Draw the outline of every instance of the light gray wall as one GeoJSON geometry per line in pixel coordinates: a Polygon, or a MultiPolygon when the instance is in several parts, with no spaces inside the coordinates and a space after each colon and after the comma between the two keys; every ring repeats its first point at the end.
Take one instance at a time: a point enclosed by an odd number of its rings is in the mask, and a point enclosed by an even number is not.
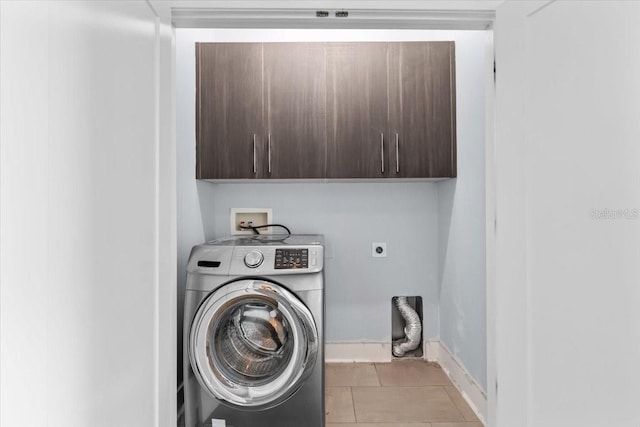
{"type": "Polygon", "coordinates": [[[485,121],[485,35],[469,37],[456,43],[457,66],[457,106],[458,122],[457,133],[458,179],[437,182],[439,233],[440,337],[441,341],[464,365],[481,386],[486,390],[486,355],[485,240],[485,160],[484,152],[485,121]]]}
{"type": "Polygon", "coordinates": [[[229,207],[272,207],[274,212],[274,222],[286,224],[294,233],[323,233],[327,243],[325,271],[326,291],[326,341],[331,342],[391,342],[391,297],[395,295],[422,295],[425,314],[425,337],[438,337],[437,234],[437,196],[435,184],[426,183],[381,183],[217,184],[203,182],[198,185],[206,238],[229,235],[229,207]],[[387,242],[388,258],[371,258],[371,242],[387,242]]]}
{"type": "MultiPolygon", "coordinates": [[[[286,224],[296,233],[323,233],[327,241],[326,280],[326,341],[331,342],[389,342],[391,335],[391,297],[395,295],[418,295],[423,297],[425,339],[438,339],[440,332],[439,305],[442,261],[438,246],[442,240],[439,230],[439,183],[313,183],[217,184],[195,181],[195,94],[194,41],[279,41],[360,40],[364,41],[423,40],[456,40],[458,72],[458,118],[459,150],[472,149],[478,140],[474,132],[482,127],[485,106],[467,98],[466,91],[482,90],[484,83],[480,77],[478,89],[472,86],[478,82],[477,74],[482,72],[482,62],[476,63],[472,50],[484,51],[483,32],[348,30],[325,31],[299,30],[180,30],[176,30],[176,41],[178,185],[178,267],[179,301],[184,290],[186,261],[192,246],[205,240],[229,235],[229,209],[233,207],[268,207],[273,209],[274,221],[286,224]],[[376,259],[371,257],[371,242],[387,242],[389,257],[376,259]]],[[[484,365],[485,353],[464,354],[463,362],[472,365],[484,365]]],[[[484,319],[478,320],[475,309],[469,320],[481,324],[475,339],[485,342],[484,319]]],[[[472,283],[474,295],[484,294],[483,276],[472,283]]],[[[484,257],[484,247],[482,242],[473,245],[484,257]]],[[[472,203],[484,193],[477,196],[464,193],[472,203]]],[[[477,166],[459,162],[459,168],[477,166]]],[[[455,291],[469,291],[458,287],[446,288],[455,291]]],[[[484,298],[476,303],[484,308],[484,298]]],[[[456,180],[450,180],[448,185],[455,185],[456,180]]],[[[478,377],[485,378],[483,369],[478,377]]],[[[482,151],[482,139],[477,150],[482,151]]],[[[481,172],[468,172],[474,176],[481,172]]]]}

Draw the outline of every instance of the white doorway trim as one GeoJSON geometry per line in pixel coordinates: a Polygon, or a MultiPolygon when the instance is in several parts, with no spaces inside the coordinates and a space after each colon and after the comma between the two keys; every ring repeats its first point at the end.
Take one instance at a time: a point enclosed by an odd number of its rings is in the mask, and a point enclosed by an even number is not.
{"type": "MultiPolygon", "coordinates": [[[[171,61],[174,54],[173,45],[175,37],[175,28],[263,28],[392,29],[457,30],[492,30],[495,17],[495,8],[503,1],[483,2],[458,2],[457,7],[466,6],[470,9],[452,10],[451,2],[414,2],[398,1],[393,4],[396,9],[384,9],[382,2],[380,8],[361,9],[350,7],[355,2],[304,2],[309,8],[299,9],[300,2],[272,1],[266,9],[263,2],[235,2],[243,7],[227,8],[223,2],[205,2],[212,7],[203,7],[202,2],[189,2],[148,0],[153,4],[161,17],[162,24],[173,31],[171,43],[171,61]],[[315,18],[315,10],[326,10],[331,14],[344,9],[349,10],[352,19],[331,17],[315,18]]],[[[497,390],[491,385],[496,384],[495,332],[496,328],[496,294],[495,276],[496,269],[495,236],[496,192],[494,137],[495,103],[495,87],[493,75],[494,55],[493,36],[491,31],[487,39],[485,64],[487,68],[485,112],[486,129],[485,142],[486,263],[487,355],[487,425],[495,426],[496,398],[497,390]]],[[[172,63],[171,70],[165,65],[161,73],[168,75],[162,81],[171,81],[171,94],[175,87],[174,75],[176,66],[172,63]]],[[[176,141],[173,133],[173,143],[167,155],[175,157],[176,141]]],[[[171,186],[175,190],[175,170],[170,171],[174,180],[171,186]]],[[[163,232],[175,234],[175,226],[163,232]]],[[[175,95],[171,95],[172,106],[175,112],[175,95]]],[[[169,150],[167,145],[160,150],[169,150]]]]}

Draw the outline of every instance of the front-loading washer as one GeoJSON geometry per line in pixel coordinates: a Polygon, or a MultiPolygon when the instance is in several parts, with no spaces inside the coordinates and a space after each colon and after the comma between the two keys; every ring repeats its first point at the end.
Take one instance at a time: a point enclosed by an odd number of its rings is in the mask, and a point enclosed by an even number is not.
{"type": "Polygon", "coordinates": [[[188,261],[185,297],[184,368],[185,422],[186,427],[221,425],[229,427],[324,427],[324,323],[323,240],[321,235],[255,235],[230,237],[195,246],[188,261]]]}

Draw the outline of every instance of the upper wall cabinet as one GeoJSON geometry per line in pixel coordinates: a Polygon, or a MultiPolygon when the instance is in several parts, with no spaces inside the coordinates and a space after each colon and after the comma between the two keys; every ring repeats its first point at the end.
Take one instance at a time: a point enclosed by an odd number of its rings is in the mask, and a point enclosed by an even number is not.
{"type": "Polygon", "coordinates": [[[258,172],[257,165],[260,160],[257,139],[263,130],[262,43],[197,43],[196,48],[196,118],[197,151],[196,177],[201,179],[255,178],[258,172]]]}
{"type": "Polygon", "coordinates": [[[453,42],[408,42],[406,43],[389,43],[389,57],[390,131],[390,176],[400,178],[423,177],[456,177],[456,167],[455,51],[453,42]]]}
{"type": "Polygon", "coordinates": [[[325,76],[324,43],[280,43],[276,44],[248,43],[197,43],[197,115],[197,179],[221,179],[272,178],[287,179],[324,177],[326,149],[325,76]]]}
{"type": "Polygon", "coordinates": [[[324,45],[320,43],[264,43],[264,65],[267,147],[267,177],[272,178],[324,178],[326,147],[325,125],[326,119],[325,104],[326,83],[325,74],[324,45]]]}
{"type": "Polygon", "coordinates": [[[287,179],[310,178],[350,179],[395,178],[444,178],[456,176],[455,55],[453,42],[344,43],[197,43],[197,179],[287,179]]]}
{"type": "Polygon", "coordinates": [[[327,158],[327,178],[375,178],[384,176],[387,169],[385,154],[388,151],[384,139],[388,134],[388,88],[387,65],[388,43],[327,43],[327,50],[327,158]]]}
{"type": "Polygon", "coordinates": [[[327,48],[328,114],[327,129],[328,139],[327,178],[443,178],[456,176],[455,96],[455,55],[453,42],[408,42],[404,43],[328,43],[327,48]]]}

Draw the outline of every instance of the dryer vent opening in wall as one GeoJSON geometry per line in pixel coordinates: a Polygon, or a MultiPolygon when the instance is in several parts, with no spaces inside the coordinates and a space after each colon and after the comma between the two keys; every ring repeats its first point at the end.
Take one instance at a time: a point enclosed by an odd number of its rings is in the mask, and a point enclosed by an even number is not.
{"type": "Polygon", "coordinates": [[[391,299],[392,313],[392,353],[394,357],[417,357],[421,358],[423,354],[422,323],[423,319],[422,298],[418,296],[407,297],[399,296],[391,299]]]}

